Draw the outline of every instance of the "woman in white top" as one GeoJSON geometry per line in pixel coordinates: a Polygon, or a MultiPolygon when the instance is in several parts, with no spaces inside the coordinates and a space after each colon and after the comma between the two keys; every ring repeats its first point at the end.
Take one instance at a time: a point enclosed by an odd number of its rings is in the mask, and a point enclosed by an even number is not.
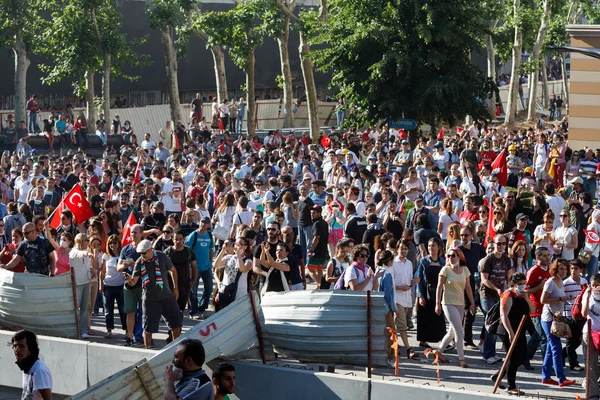
{"type": "Polygon", "coordinates": [[[408,170],[408,176],[402,182],[401,189],[402,193],[408,200],[413,201],[426,190],[422,180],[418,178],[416,168],[410,167],[408,170]]]}
{"type": "Polygon", "coordinates": [[[236,209],[235,204],[235,198],[232,192],[226,194],[220,206],[215,212],[213,216],[213,221],[214,231],[218,230],[216,229],[222,230],[227,232],[227,236],[231,231],[233,222],[233,218],[236,209]]]}
{"type": "Polygon", "coordinates": [[[537,226],[534,232],[534,240],[533,245],[540,247],[546,247],[549,251],[551,256],[553,256],[555,252],[554,248],[554,244],[556,240],[553,235],[554,227],[553,228],[554,219],[554,215],[550,209],[544,215],[543,220],[543,224],[537,226]]]}
{"type": "Polygon", "coordinates": [[[555,229],[553,233],[553,236],[555,240],[554,247],[555,254],[560,254],[561,257],[569,261],[573,260],[575,257],[574,253],[578,246],[578,234],[576,229],[570,225],[570,214],[564,209],[559,213],[561,226],[555,229]]]}
{"type": "Polygon", "coordinates": [[[96,263],[92,263],[90,282],[90,297],[88,311],[89,315],[88,320],[88,335],[94,335],[94,333],[91,329],[91,318],[98,294],[99,284],[99,275],[102,262],[102,258],[103,254],[102,249],[102,241],[99,236],[89,236],[88,250],[96,260],[96,263]]]}
{"type": "Polygon", "coordinates": [[[438,234],[440,234],[443,241],[446,242],[447,238],[447,230],[449,225],[454,222],[458,222],[458,216],[454,213],[453,208],[453,201],[447,198],[443,198],[440,204],[440,216],[437,229],[438,234]]]}
{"type": "MultiPolygon", "coordinates": [[[[344,273],[349,265],[348,258],[347,256],[350,249],[349,242],[343,239],[338,241],[335,247],[335,256],[328,262],[326,272],[326,282],[330,285],[329,289],[333,290],[336,284],[339,279],[344,273]]],[[[321,285],[321,289],[326,289],[325,285],[321,285]]]]}
{"type": "Polygon", "coordinates": [[[235,240],[234,247],[224,246],[214,262],[214,267],[215,271],[224,268],[223,280],[218,284],[218,292],[223,293],[226,287],[235,283],[239,271],[240,274],[237,289],[235,295],[235,301],[248,293],[248,273],[252,268],[252,253],[249,244],[248,239],[240,237],[235,240]]]}
{"type": "Polygon", "coordinates": [[[363,245],[358,245],[353,248],[352,253],[354,262],[346,270],[344,274],[344,282],[347,289],[355,291],[369,291],[367,290],[377,291],[378,287],[378,278],[384,275],[382,274],[374,274],[372,269],[366,264],[369,254],[369,249],[363,245]]]}
{"type": "Polygon", "coordinates": [[[107,241],[106,252],[102,256],[102,264],[100,272],[99,289],[100,293],[103,294],[105,315],[105,320],[107,331],[105,338],[111,338],[114,327],[114,303],[116,299],[122,330],[127,332],[126,315],[124,311],[124,298],[123,285],[125,281],[123,274],[117,270],[118,261],[121,250],[120,238],[116,234],[110,236],[107,241]]]}
{"type": "Polygon", "coordinates": [[[96,263],[95,268],[97,268],[97,259],[88,252],[87,247],[89,241],[87,235],[79,233],[75,238],[75,247],[70,251],[69,258],[70,265],[74,272],[76,284],[77,298],[77,303],[79,306],[79,313],[81,332],[81,339],[88,339],[88,309],[90,294],[90,281],[92,265],[96,263]]]}

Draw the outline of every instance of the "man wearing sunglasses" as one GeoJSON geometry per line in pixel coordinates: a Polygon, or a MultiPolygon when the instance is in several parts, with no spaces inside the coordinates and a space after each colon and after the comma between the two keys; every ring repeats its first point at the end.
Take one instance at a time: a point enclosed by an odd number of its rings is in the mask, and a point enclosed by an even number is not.
{"type": "MultiPolygon", "coordinates": [[[[268,272],[271,266],[265,261],[261,259],[263,248],[262,246],[256,246],[254,253],[253,266],[253,270],[255,274],[259,275],[259,280],[261,287],[264,283],[268,272]]],[[[280,230],[279,222],[273,221],[268,223],[267,228],[267,238],[266,242],[269,243],[269,253],[273,259],[277,259],[276,251],[277,245],[284,242],[279,240],[280,230]]]]}
{"type": "Polygon", "coordinates": [[[48,240],[39,236],[36,227],[33,223],[25,223],[22,228],[24,239],[17,249],[15,257],[6,265],[0,263],[0,268],[5,269],[11,269],[23,262],[28,273],[33,273],[54,276],[55,267],[56,261],[54,248],[48,240]]]}
{"type": "MultiPolygon", "coordinates": [[[[506,253],[507,243],[507,238],[503,235],[499,234],[494,237],[494,252],[483,259],[479,267],[481,279],[481,286],[480,290],[481,300],[481,306],[485,316],[494,305],[498,303],[503,292],[512,275],[511,261],[506,253]]],[[[484,346],[483,357],[488,364],[494,364],[502,359],[496,356],[496,335],[486,332],[484,346]]]]}

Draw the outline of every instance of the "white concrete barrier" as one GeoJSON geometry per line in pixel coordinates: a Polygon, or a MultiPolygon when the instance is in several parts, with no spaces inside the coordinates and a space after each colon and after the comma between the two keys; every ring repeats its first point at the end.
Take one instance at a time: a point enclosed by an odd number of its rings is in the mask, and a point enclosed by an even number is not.
{"type": "MultiPolygon", "coordinates": [[[[53,376],[53,391],[60,394],[71,395],[81,392],[90,386],[123,369],[145,358],[149,359],[157,353],[156,351],[129,348],[111,345],[92,343],[86,341],[65,339],[45,336],[37,336],[40,348],[40,357],[49,367],[53,376]]],[[[16,387],[20,388],[22,384],[22,371],[16,366],[14,356],[10,341],[15,332],[0,331],[0,386],[16,387]]]]}

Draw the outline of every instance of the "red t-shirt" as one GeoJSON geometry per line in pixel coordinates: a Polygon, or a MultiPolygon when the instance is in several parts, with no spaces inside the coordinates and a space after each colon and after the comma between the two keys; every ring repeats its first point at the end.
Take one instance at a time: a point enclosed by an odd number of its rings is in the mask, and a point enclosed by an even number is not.
{"type": "Polygon", "coordinates": [[[480,219],[478,212],[475,208],[473,211],[471,211],[465,210],[461,212],[458,219],[461,224],[468,220],[475,221],[476,221],[480,219]]]}
{"type": "MultiPolygon", "coordinates": [[[[530,288],[538,286],[541,284],[542,280],[550,278],[549,268],[545,271],[538,265],[536,265],[527,272],[527,276],[526,285],[530,288]]],[[[530,317],[541,316],[543,305],[540,301],[541,296],[543,289],[541,289],[534,294],[529,295],[535,309],[534,313],[530,314],[530,317]]]]}
{"type": "Polygon", "coordinates": [[[494,161],[496,157],[496,153],[492,150],[487,150],[489,151],[484,151],[480,152],[480,157],[479,169],[481,169],[483,165],[490,164],[494,161]]]}

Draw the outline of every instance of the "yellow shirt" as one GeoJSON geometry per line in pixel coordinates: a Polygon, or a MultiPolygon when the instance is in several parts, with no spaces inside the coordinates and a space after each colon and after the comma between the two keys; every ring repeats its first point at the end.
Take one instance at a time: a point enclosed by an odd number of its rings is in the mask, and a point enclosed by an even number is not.
{"type": "Polygon", "coordinates": [[[461,274],[455,273],[450,266],[445,266],[440,271],[439,275],[447,278],[444,284],[444,288],[442,300],[442,304],[447,305],[456,305],[465,306],[465,301],[464,297],[465,293],[465,288],[468,283],[468,280],[470,276],[470,270],[464,265],[461,274]]]}

